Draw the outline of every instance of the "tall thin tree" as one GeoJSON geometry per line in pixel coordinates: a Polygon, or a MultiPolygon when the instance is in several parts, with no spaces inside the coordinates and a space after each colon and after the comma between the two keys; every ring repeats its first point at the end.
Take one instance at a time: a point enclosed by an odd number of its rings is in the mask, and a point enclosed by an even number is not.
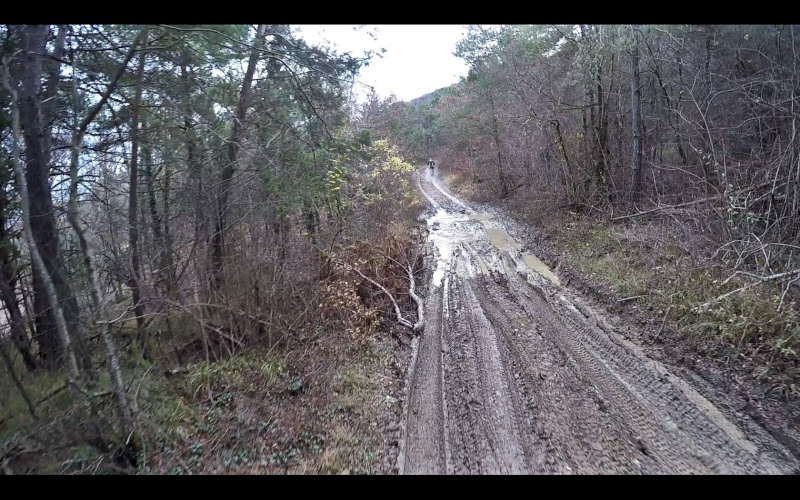
{"type": "Polygon", "coordinates": [[[630,52],[631,70],[630,84],[631,88],[631,110],[632,118],[633,150],[631,184],[631,199],[637,202],[641,195],[642,182],[643,142],[641,102],[641,89],[639,55],[639,29],[637,25],[631,25],[630,30],[632,39],[630,52]]]}
{"type": "Polygon", "coordinates": [[[250,106],[253,77],[264,46],[267,25],[259,23],[256,33],[242,85],[239,100],[233,120],[232,131],[227,147],[228,158],[227,163],[222,170],[217,199],[217,212],[215,229],[212,239],[212,262],[213,284],[218,289],[224,278],[222,272],[225,241],[225,236],[227,229],[226,219],[232,178],[238,162],[239,151],[243,137],[244,127],[247,111],[250,106]]]}

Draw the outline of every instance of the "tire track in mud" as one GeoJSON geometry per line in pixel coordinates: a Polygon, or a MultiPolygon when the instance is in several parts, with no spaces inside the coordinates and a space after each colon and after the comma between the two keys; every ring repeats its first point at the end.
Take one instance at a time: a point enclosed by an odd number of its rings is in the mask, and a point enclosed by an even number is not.
{"type": "MultiPolygon", "coordinates": [[[[449,427],[453,443],[451,458],[454,473],[509,474],[522,474],[528,470],[516,421],[511,389],[496,339],[488,320],[479,308],[472,307],[476,301],[472,287],[463,286],[463,281],[456,279],[449,281],[444,292],[448,298],[449,310],[443,329],[448,347],[445,354],[445,390],[449,420],[453,423],[449,427]],[[470,425],[459,425],[465,419],[470,425]]],[[[464,260],[456,260],[452,275],[458,276],[470,270],[458,268],[464,265],[464,260]]]]}
{"type": "Polygon", "coordinates": [[[554,330],[557,343],[579,360],[580,367],[591,374],[591,382],[613,403],[611,407],[621,421],[627,424],[638,447],[657,462],[654,472],[675,473],[703,472],[728,474],[767,473],[779,473],[780,469],[769,462],[781,458],[766,450],[761,450],[718,412],[709,412],[710,403],[688,387],[680,384],[663,366],[636,353],[615,336],[610,326],[582,305],[583,312],[573,305],[582,303],[577,299],[568,300],[563,293],[539,294],[530,292],[531,286],[528,281],[512,280],[512,285],[527,302],[523,302],[524,309],[528,314],[554,311],[554,315],[548,314],[550,322],[560,322],[563,326],[554,330]],[[760,457],[763,452],[771,453],[773,457],[760,457]]]}
{"type": "Polygon", "coordinates": [[[447,473],[444,430],[445,410],[442,399],[444,394],[443,387],[441,345],[441,295],[432,294],[426,302],[426,322],[420,339],[413,350],[414,361],[411,365],[412,375],[409,380],[407,397],[406,422],[403,427],[404,433],[400,448],[398,469],[401,474],[443,474],[447,473]],[[427,376],[416,376],[423,373],[427,376]]]}
{"type": "Polygon", "coordinates": [[[633,443],[618,438],[614,423],[602,399],[584,377],[579,366],[569,354],[553,343],[554,327],[539,316],[534,323],[522,306],[507,289],[505,276],[495,274],[479,282],[479,302],[499,332],[516,376],[521,393],[525,394],[532,424],[528,434],[542,441],[538,448],[533,442],[530,448],[536,450],[532,460],[534,473],[553,473],[568,474],[591,467],[598,472],[634,473],[640,471],[635,467],[638,462],[625,462],[621,457],[637,455],[633,443]]]}
{"type": "Polygon", "coordinates": [[[500,251],[487,239],[487,227],[499,228],[497,221],[488,222],[440,187],[435,179],[428,176],[418,186],[438,212],[429,221],[434,271],[425,305],[427,321],[409,374],[404,435],[401,444],[399,471],[408,474],[638,474],[781,474],[797,466],[795,459],[766,433],[746,436],[706,399],[615,332],[607,322],[567,289],[552,284],[527,267],[515,247],[500,251]]]}
{"type": "MultiPolygon", "coordinates": [[[[547,336],[554,348],[562,353],[569,361],[575,377],[571,394],[572,404],[582,396],[575,388],[582,384],[594,388],[597,396],[596,409],[590,408],[580,415],[581,427],[590,427],[583,433],[602,437],[600,448],[608,442],[621,443],[616,448],[616,456],[634,458],[623,463],[635,465],[640,473],[663,472],[684,474],[705,469],[704,465],[685,450],[675,451],[676,445],[667,446],[656,425],[662,419],[648,411],[647,407],[632,394],[629,387],[606,369],[593,351],[586,348],[574,332],[586,333],[582,326],[572,322],[564,322],[561,317],[556,315],[547,303],[535,294],[521,295],[512,292],[512,300],[518,303],[526,316],[546,326],[547,336]],[[605,420],[602,433],[595,422],[605,420]],[[605,413],[607,418],[600,418],[599,412],[605,413]]],[[[638,472],[623,465],[625,472],[638,472]]],[[[571,451],[580,455],[583,450],[579,449],[571,451]]]]}

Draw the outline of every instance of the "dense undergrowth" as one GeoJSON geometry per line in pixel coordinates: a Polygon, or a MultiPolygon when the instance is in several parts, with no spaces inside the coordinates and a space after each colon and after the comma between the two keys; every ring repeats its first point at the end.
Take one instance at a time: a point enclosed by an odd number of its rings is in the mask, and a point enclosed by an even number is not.
{"type": "MultiPolygon", "coordinates": [[[[413,316],[416,307],[407,296],[409,266],[416,275],[421,271],[422,257],[416,229],[422,202],[411,181],[415,170],[383,141],[377,141],[364,166],[339,171],[334,180],[339,196],[342,217],[312,238],[300,216],[288,228],[307,249],[294,251],[295,265],[307,268],[294,276],[314,278],[302,281],[284,276],[292,293],[274,298],[269,317],[259,310],[232,317],[236,321],[250,319],[265,325],[258,335],[224,346],[203,342],[202,324],[189,308],[177,309],[157,316],[150,324],[152,361],[143,360],[135,341],[135,321],[115,325],[114,336],[121,349],[123,375],[136,416],[134,469],[118,457],[119,444],[127,441],[116,426],[110,379],[105,372],[90,387],[93,411],[65,387],[66,372],[27,374],[18,358],[14,370],[22,375],[22,385],[35,407],[35,419],[6,372],[0,375],[0,460],[6,473],[87,474],[118,473],[169,474],[213,474],[292,473],[355,474],[386,473],[393,469],[398,416],[408,332],[397,324],[388,291],[406,314],[413,316]],[[383,291],[361,275],[383,285],[383,291]]],[[[96,365],[103,367],[102,350],[95,349],[96,365]]]]}

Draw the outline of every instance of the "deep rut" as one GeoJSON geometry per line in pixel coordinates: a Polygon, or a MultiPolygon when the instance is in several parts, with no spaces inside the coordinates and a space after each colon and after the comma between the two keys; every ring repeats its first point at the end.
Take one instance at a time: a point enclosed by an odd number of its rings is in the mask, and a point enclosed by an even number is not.
{"type": "Polygon", "coordinates": [[[764,431],[746,435],[700,394],[622,337],[600,316],[546,270],[533,271],[527,264],[538,260],[523,254],[494,217],[476,213],[448,192],[429,174],[418,185],[437,213],[428,220],[433,271],[425,306],[426,324],[415,350],[407,384],[406,415],[398,469],[407,474],[782,474],[798,467],[795,458],[764,431]]]}

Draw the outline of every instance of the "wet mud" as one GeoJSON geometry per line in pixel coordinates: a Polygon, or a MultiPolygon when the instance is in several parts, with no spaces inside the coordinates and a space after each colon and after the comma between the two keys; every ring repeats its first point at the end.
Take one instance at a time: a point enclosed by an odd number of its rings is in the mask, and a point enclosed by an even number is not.
{"type": "Polygon", "coordinates": [[[790,453],[765,431],[751,427],[743,431],[686,382],[624,338],[576,292],[562,285],[557,275],[533,254],[523,252],[498,218],[474,210],[453,196],[428,169],[419,179],[419,188],[432,207],[427,221],[431,276],[425,301],[425,328],[413,344],[413,359],[408,373],[405,415],[397,469],[403,474],[784,474],[796,469],[797,463],[790,453]]]}

